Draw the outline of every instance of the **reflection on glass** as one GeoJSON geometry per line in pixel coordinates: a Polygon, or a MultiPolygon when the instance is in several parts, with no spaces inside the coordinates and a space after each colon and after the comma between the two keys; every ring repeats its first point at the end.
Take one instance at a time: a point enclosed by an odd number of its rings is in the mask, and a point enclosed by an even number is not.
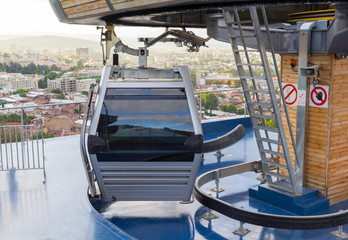
{"type": "Polygon", "coordinates": [[[187,138],[194,134],[192,121],[184,89],[142,89],[108,89],[104,102],[98,126],[98,135],[106,141],[107,147],[98,156],[98,161],[161,161],[193,161],[193,154],[187,151],[184,144],[187,138]]]}

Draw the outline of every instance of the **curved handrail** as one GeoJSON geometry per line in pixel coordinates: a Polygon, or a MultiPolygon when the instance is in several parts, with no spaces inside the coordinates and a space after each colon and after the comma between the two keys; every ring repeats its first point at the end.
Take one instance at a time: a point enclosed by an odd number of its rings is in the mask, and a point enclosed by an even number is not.
{"type": "Polygon", "coordinates": [[[89,116],[89,114],[92,102],[94,88],[95,88],[96,84],[91,84],[90,87],[87,99],[83,121],[81,128],[80,137],[80,151],[83,163],[84,168],[87,178],[90,191],[91,197],[94,197],[96,194],[96,189],[94,183],[93,171],[92,166],[89,160],[87,153],[85,137],[86,128],[89,116]]]}
{"type": "Polygon", "coordinates": [[[221,136],[204,142],[203,152],[205,153],[210,152],[217,151],[232,145],[239,141],[240,140],[244,137],[246,133],[246,129],[243,125],[239,124],[232,130],[224,135],[221,136]]]}
{"type": "Polygon", "coordinates": [[[194,186],[194,193],[195,197],[199,202],[207,207],[216,211],[226,216],[243,222],[266,227],[285,229],[295,229],[299,230],[312,229],[318,229],[327,228],[344,225],[344,224],[348,223],[348,210],[345,210],[329,214],[306,216],[291,216],[263,213],[250,211],[233,205],[211,196],[199,189],[205,184],[216,179],[216,174],[219,174],[221,178],[249,171],[261,171],[261,161],[259,161],[244,163],[224,168],[216,169],[201,175],[197,179],[194,186]]]}

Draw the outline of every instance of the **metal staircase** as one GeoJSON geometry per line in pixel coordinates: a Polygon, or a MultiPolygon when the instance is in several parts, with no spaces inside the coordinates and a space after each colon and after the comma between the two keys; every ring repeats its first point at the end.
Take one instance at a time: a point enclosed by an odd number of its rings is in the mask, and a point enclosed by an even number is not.
{"type": "MultiPolygon", "coordinates": [[[[262,162],[263,172],[269,185],[295,194],[299,193],[300,189],[292,163],[289,150],[285,131],[281,117],[279,105],[273,83],[270,66],[266,53],[265,46],[265,42],[271,45],[270,39],[269,28],[264,8],[260,7],[263,22],[265,29],[262,33],[258,13],[256,7],[244,7],[242,8],[231,8],[223,10],[227,30],[230,40],[236,64],[242,85],[249,111],[262,162]],[[243,11],[243,16],[248,11],[250,15],[250,19],[246,20],[240,18],[239,11],[243,11]],[[275,120],[277,127],[271,127],[268,125],[269,120],[275,120]],[[285,159],[285,164],[279,163],[279,158],[285,159]],[[256,46],[256,49],[247,48],[247,46],[256,46]],[[274,168],[283,169],[282,171],[274,171],[274,168]]],[[[271,46],[273,64],[277,76],[282,99],[285,103],[281,86],[279,74],[277,68],[275,55],[271,46]]],[[[294,142],[286,105],[284,104],[284,109],[292,142],[294,142]]],[[[297,151],[294,147],[295,157],[297,151]]]]}

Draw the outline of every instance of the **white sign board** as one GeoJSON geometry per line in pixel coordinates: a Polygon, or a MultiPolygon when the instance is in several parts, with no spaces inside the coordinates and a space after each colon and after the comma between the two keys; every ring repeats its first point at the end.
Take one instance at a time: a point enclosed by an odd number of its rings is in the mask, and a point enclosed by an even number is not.
{"type": "Polygon", "coordinates": [[[320,85],[316,85],[316,86],[311,85],[310,88],[309,106],[313,107],[328,108],[329,86],[320,85]]]}
{"type": "Polygon", "coordinates": [[[306,106],[306,90],[298,90],[298,96],[297,105],[300,106],[306,106]]]}
{"type": "Polygon", "coordinates": [[[284,84],[283,82],[282,87],[285,101],[288,106],[297,106],[298,96],[297,84],[284,84]]]}

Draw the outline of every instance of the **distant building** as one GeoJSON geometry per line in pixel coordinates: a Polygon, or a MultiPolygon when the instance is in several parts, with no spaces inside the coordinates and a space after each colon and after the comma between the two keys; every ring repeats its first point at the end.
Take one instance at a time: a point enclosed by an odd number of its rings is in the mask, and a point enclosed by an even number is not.
{"type": "Polygon", "coordinates": [[[91,84],[95,84],[96,83],[96,79],[82,79],[80,80],[76,80],[76,91],[88,91],[90,87],[91,84]]]}
{"type": "Polygon", "coordinates": [[[67,92],[72,91],[76,91],[76,78],[74,77],[69,77],[61,79],[61,90],[67,92]]]}
{"type": "Polygon", "coordinates": [[[87,97],[87,96],[80,94],[74,94],[73,97],[73,101],[76,102],[85,102],[87,97]]]}
{"type": "Polygon", "coordinates": [[[49,80],[47,81],[47,85],[48,89],[57,89],[57,88],[61,89],[61,83],[60,79],[55,79],[57,80],[49,80]]]}
{"type": "Polygon", "coordinates": [[[87,48],[76,48],[76,56],[80,58],[88,58],[89,56],[89,49],[87,48]]]}
{"type": "Polygon", "coordinates": [[[10,89],[14,90],[21,89],[31,89],[35,88],[35,81],[34,77],[26,75],[24,75],[20,73],[0,73],[0,87],[6,89],[10,89]]]}
{"type": "Polygon", "coordinates": [[[40,53],[26,53],[23,55],[23,59],[28,60],[37,65],[38,64],[40,63],[41,57],[40,53]]]}
{"type": "Polygon", "coordinates": [[[74,77],[64,77],[53,80],[48,80],[48,88],[50,89],[54,89],[58,88],[64,92],[76,91],[76,78],[74,77]]]}

